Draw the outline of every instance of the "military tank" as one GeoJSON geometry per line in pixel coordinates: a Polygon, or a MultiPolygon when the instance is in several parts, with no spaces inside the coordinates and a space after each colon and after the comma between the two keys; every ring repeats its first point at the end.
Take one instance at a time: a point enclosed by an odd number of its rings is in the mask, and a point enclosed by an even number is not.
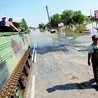
{"type": "Polygon", "coordinates": [[[5,27],[0,27],[0,98],[24,98],[25,94],[26,95],[28,87],[29,80],[31,71],[32,71],[32,54],[30,48],[30,38],[29,34],[23,33],[25,32],[19,32],[21,33],[11,31],[11,28],[5,27]]]}

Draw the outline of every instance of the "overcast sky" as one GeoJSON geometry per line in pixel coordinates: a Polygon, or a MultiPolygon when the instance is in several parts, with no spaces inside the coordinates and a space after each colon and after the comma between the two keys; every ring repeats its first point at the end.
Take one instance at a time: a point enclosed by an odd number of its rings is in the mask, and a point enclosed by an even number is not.
{"type": "Polygon", "coordinates": [[[26,18],[25,19],[29,26],[37,27],[39,23],[47,23],[48,21],[46,9],[46,4],[48,7],[48,8],[50,16],[52,16],[52,15],[57,13],[61,14],[64,10],[69,9],[76,11],[81,10],[81,12],[85,15],[90,15],[90,11],[91,9],[93,15],[94,10],[98,10],[98,0],[0,0],[0,18],[2,18],[2,16],[6,16],[7,18],[7,20],[10,16],[11,17],[15,20],[13,21],[21,21],[22,18],[26,18]]]}

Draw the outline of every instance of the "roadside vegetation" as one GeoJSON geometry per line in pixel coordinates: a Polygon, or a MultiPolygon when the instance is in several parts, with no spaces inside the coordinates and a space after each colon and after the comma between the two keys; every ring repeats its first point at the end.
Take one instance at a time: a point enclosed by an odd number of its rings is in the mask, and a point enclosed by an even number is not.
{"type": "Polygon", "coordinates": [[[49,24],[49,22],[46,24],[43,23],[39,24],[39,28],[42,29],[49,29],[50,25],[52,29],[53,28],[56,29],[59,31],[62,29],[58,27],[59,22],[60,23],[63,23],[64,25],[63,30],[62,30],[67,36],[71,36],[75,37],[83,34],[80,33],[80,31],[88,29],[86,27],[87,24],[92,22],[96,21],[95,17],[93,16],[87,16],[83,15],[81,11],[66,10],[61,13],[62,14],[57,13],[51,16],[50,18],[51,22],[49,24]]]}
{"type": "Polygon", "coordinates": [[[82,30],[86,29],[86,24],[82,24],[84,25],[79,26],[78,25],[74,31],[72,27],[71,29],[70,26],[67,27],[63,29],[63,33],[64,31],[66,36],[75,38],[79,36],[82,36],[83,34],[79,32],[82,30]]]}
{"type": "Polygon", "coordinates": [[[24,18],[20,21],[22,22],[17,23],[17,22],[12,23],[18,28],[21,29],[21,32],[30,33],[30,29],[27,24],[24,18]]]}

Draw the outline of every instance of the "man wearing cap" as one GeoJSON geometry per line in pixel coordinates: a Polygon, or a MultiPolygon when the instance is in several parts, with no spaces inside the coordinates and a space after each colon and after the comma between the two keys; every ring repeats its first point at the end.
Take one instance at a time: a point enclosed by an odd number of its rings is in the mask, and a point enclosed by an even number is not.
{"type": "Polygon", "coordinates": [[[90,67],[92,61],[92,63],[93,70],[95,82],[97,83],[97,87],[96,85],[98,91],[98,36],[97,35],[93,35],[92,38],[93,43],[90,45],[89,44],[88,51],[88,64],[90,67]],[[90,63],[90,61],[91,61],[91,62],[90,63]]]}
{"type": "Polygon", "coordinates": [[[5,26],[6,22],[6,17],[2,17],[2,21],[0,21],[0,26],[5,26]]]}

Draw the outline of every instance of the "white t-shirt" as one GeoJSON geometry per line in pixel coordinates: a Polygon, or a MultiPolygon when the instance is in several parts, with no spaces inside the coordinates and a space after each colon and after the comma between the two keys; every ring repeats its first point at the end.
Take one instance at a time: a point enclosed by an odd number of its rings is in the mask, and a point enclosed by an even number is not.
{"type": "Polygon", "coordinates": [[[94,49],[98,49],[98,46],[96,46],[92,44],[90,45],[89,45],[88,49],[88,53],[91,53],[91,55],[94,51],[94,49]]]}

